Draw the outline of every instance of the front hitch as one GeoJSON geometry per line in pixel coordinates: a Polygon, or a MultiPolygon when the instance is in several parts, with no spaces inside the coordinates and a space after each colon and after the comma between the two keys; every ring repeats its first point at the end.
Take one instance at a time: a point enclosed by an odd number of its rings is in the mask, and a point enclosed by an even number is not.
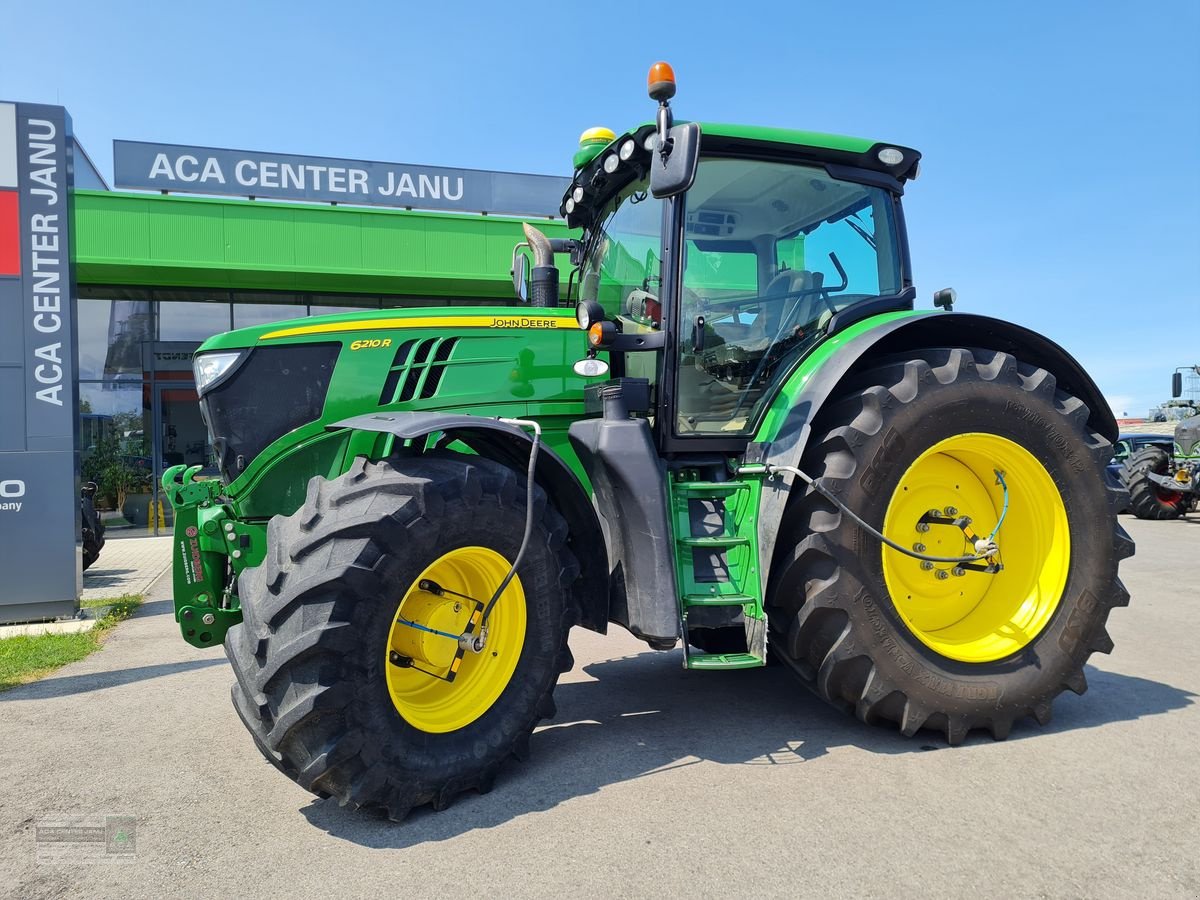
{"type": "Polygon", "coordinates": [[[229,591],[229,561],[223,521],[233,528],[233,523],[220,499],[224,488],[219,480],[196,480],[195,475],[202,467],[177,465],[165,470],[162,479],[162,487],[174,511],[173,567],[173,600],[176,620],[186,641],[194,646],[207,647],[222,644],[228,629],[242,620],[241,612],[236,600],[229,591]]]}

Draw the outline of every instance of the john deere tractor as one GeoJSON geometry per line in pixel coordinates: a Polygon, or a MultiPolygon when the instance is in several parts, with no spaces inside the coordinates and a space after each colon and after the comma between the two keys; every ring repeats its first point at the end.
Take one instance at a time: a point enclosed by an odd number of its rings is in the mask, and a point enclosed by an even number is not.
{"type": "MultiPolygon", "coordinates": [[[[1179,420],[1173,434],[1173,454],[1158,446],[1146,446],[1131,455],[1120,471],[1120,480],[1130,495],[1129,508],[1138,518],[1160,520],[1177,518],[1186,514],[1200,503],[1200,413],[1195,408],[1193,401],[1178,401],[1182,393],[1182,372],[1178,369],[1172,376],[1172,405],[1191,415],[1179,420]]],[[[1190,367],[1200,376],[1200,366],[1190,367]]]]}
{"type": "Polygon", "coordinates": [[[206,481],[177,466],[162,479],[175,511],[174,605],[184,639],[200,648],[223,643],[235,674],[233,704],[266,759],[309,791],[400,818],[424,803],[442,809],[461,791],[488,789],[507,758],[526,756],[534,726],[555,714],[554,685],[572,665],[569,630],[622,628],[696,672],[756,668],[775,660],[831,705],[910,735],[929,728],[957,744],[974,728],[1002,739],[1026,715],[1047,723],[1057,694],[1086,690],[1083,666],[1093,651],[1109,652],[1108,613],[1129,601],[1117,565],[1134,547],[1115,519],[1125,492],[1104,479],[1118,427],[1095,384],[1071,356],[1039,333],[998,319],[952,311],[953,292],[938,292],[935,310],[916,310],[901,198],[918,171],[919,153],[894,144],[801,131],[672,121],[673,72],[656,63],[648,81],[656,120],[623,133],[585,132],[560,211],[578,238],[550,240],[530,225],[515,257],[516,305],[343,314],[247,328],[207,340],[193,361],[201,403],[224,477],[206,481]]]}

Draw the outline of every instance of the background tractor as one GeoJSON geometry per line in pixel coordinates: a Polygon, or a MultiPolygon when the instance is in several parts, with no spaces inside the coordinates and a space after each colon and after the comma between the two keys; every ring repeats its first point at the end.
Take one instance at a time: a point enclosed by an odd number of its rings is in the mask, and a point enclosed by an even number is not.
{"type": "MultiPolygon", "coordinates": [[[[1147,446],[1133,452],[1125,462],[1119,478],[1129,493],[1129,508],[1139,519],[1175,519],[1194,509],[1200,500],[1200,418],[1193,406],[1190,416],[1179,420],[1175,428],[1172,453],[1159,445],[1147,446]]],[[[1179,399],[1182,394],[1182,374],[1177,370],[1172,377],[1172,399],[1179,399]]],[[[1200,367],[1193,367],[1199,375],[1200,367]]]]}
{"type": "Polygon", "coordinates": [[[207,340],[193,362],[202,406],[223,478],[197,481],[194,468],[169,470],[162,481],[175,510],[174,604],[184,639],[200,647],[223,643],[236,675],[233,703],[266,758],[308,790],[400,819],[415,806],[443,807],[463,790],[487,790],[508,757],[525,757],[535,725],[554,714],[554,684],[573,665],[567,634],[576,625],[603,633],[612,622],[696,671],[763,667],[770,654],[820,697],[870,723],[889,723],[906,735],[932,728],[957,744],[975,727],[1001,738],[1025,715],[1046,723],[1056,694],[1087,689],[1082,668],[1093,651],[1109,652],[1106,616],[1129,599],[1116,570],[1134,546],[1115,520],[1125,492],[1104,478],[1117,424],[1092,380],[1064,350],[1035,332],[997,319],[954,312],[952,290],[935,295],[940,310],[916,311],[901,199],[921,157],[909,147],[814,132],[672,121],[673,73],[660,62],[649,73],[657,120],[617,136],[603,129],[584,133],[561,211],[579,239],[551,241],[529,225],[512,267],[521,306],[400,310],[322,317],[243,329],[207,340]],[[562,307],[556,256],[570,257],[567,304],[562,307]]]}

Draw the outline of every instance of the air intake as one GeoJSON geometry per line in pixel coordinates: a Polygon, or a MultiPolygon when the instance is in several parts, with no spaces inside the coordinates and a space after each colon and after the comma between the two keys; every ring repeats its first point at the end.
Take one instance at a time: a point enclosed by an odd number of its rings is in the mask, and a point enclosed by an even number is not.
{"type": "Polygon", "coordinates": [[[459,339],[454,337],[406,341],[398,347],[379,399],[380,406],[434,398],[445,370],[459,339]]]}

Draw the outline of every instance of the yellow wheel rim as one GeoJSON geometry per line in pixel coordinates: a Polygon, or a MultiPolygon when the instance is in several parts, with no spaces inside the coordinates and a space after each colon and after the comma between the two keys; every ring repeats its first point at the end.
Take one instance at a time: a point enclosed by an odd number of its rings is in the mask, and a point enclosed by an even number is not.
{"type": "Polygon", "coordinates": [[[922,453],[901,477],[886,511],[883,532],[890,539],[909,548],[923,543],[927,555],[950,557],[973,553],[961,530],[951,525],[930,525],[928,531],[918,531],[918,522],[927,511],[951,509],[971,518],[971,530],[985,538],[996,525],[1003,507],[1003,491],[993,470],[1002,471],[1009,489],[1009,510],[996,539],[1002,571],[995,574],[970,571],[955,576],[953,563],[935,563],[931,569],[889,547],[883,546],[883,574],[892,602],[907,627],[922,643],[943,656],[969,663],[983,663],[1001,659],[1026,647],[1042,631],[1058,607],[1068,577],[1070,542],[1066,509],[1054,481],[1039,461],[1027,450],[1006,438],[986,433],[967,433],[943,440],[922,453]]]}
{"type": "Polygon", "coordinates": [[[487,624],[488,634],[485,648],[480,654],[468,651],[456,662],[458,646],[455,640],[414,627],[406,622],[455,636],[464,633],[476,604],[449,592],[468,596],[486,604],[509,570],[511,562],[493,550],[482,547],[466,547],[447,552],[427,567],[408,589],[396,610],[396,620],[390,628],[384,662],[389,693],[397,712],[412,726],[429,733],[446,733],[465,727],[489,710],[509,683],[520,656],[526,632],[526,603],[519,577],[514,577],[492,611],[487,624]],[[440,597],[419,587],[425,579],[436,583],[445,591],[440,597]],[[413,661],[412,667],[401,667],[390,661],[393,652],[413,661]],[[454,669],[454,681],[444,680],[454,669]]]}

